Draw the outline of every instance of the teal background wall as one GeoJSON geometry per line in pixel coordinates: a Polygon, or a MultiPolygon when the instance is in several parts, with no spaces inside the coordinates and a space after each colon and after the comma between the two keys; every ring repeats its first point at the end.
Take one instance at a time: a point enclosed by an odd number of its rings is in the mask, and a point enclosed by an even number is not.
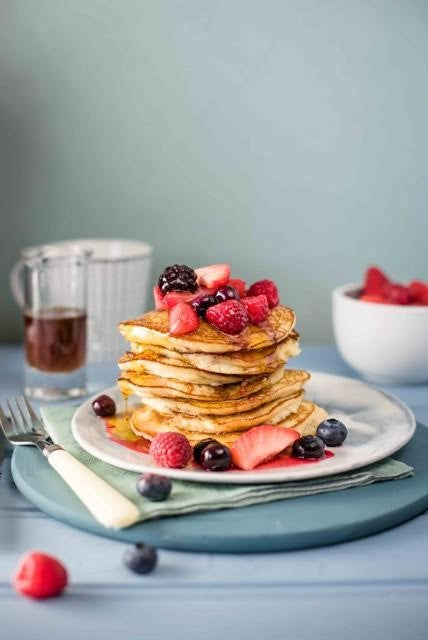
{"type": "Polygon", "coordinates": [[[155,271],[177,260],[194,264],[231,261],[236,275],[252,280],[268,275],[279,282],[283,299],[298,310],[300,331],[308,341],[331,340],[329,292],[337,284],[358,279],[367,262],[377,261],[399,278],[428,277],[427,160],[428,138],[428,3],[424,0],[77,0],[0,0],[0,295],[0,340],[14,341],[20,337],[19,315],[9,293],[7,275],[20,246],[81,236],[132,237],[148,240],[156,247],[155,271]]]}

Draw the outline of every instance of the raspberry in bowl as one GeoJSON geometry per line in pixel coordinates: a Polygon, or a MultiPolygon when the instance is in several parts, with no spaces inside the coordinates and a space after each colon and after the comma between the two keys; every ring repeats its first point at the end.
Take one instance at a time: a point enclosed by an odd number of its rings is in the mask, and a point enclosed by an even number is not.
{"type": "Polygon", "coordinates": [[[406,284],[393,282],[377,267],[369,267],[363,283],[353,283],[341,286],[335,289],[332,294],[333,326],[337,347],[345,361],[365,378],[373,382],[383,384],[412,384],[428,382],[428,284],[422,281],[416,280],[406,284]]]}

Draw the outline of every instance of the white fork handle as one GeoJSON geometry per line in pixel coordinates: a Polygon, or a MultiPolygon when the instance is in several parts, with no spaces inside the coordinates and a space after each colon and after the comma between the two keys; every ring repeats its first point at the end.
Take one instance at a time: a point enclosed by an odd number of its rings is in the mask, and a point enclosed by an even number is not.
{"type": "Polygon", "coordinates": [[[55,449],[47,454],[47,458],[50,464],[63,479],[97,520],[106,528],[118,529],[130,526],[138,521],[140,513],[136,505],[122,495],[66,451],[62,449],[55,449]]]}

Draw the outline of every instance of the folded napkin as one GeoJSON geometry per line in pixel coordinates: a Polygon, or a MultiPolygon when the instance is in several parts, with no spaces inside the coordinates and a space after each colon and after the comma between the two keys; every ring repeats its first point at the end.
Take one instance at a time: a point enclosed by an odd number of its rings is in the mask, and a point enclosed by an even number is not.
{"type": "Polygon", "coordinates": [[[275,484],[247,485],[214,484],[180,481],[173,481],[173,488],[169,498],[162,502],[151,502],[140,496],[136,490],[137,473],[124,470],[101,461],[82,449],[74,439],[71,430],[71,421],[75,408],[67,406],[43,407],[41,411],[46,429],[54,442],[60,445],[137,505],[141,514],[140,521],[194,512],[232,508],[341,490],[387,480],[397,480],[414,475],[413,469],[404,463],[390,458],[357,470],[322,478],[275,484]]]}

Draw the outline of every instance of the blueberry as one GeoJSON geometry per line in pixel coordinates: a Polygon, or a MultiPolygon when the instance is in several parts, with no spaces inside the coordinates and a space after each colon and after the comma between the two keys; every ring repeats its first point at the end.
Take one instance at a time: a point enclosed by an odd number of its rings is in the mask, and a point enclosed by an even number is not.
{"type": "Polygon", "coordinates": [[[346,439],[348,432],[347,427],[340,421],[333,418],[329,418],[320,423],[316,432],[317,436],[323,440],[326,445],[331,446],[340,446],[346,439]]]}
{"type": "Polygon", "coordinates": [[[157,564],[157,552],[155,548],[149,545],[143,543],[139,543],[126,550],[124,557],[124,562],[129,569],[138,574],[145,574],[151,572],[157,564]]]}
{"type": "Polygon", "coordinates": [[[166,499],[171,492],[172,486],[170,479],[164,476],[151,473],[147,473],[140,476],[137,481],[137,489],[140,494],[151,501],[161,501],[166,499]]]}
{"type": "Polygon", "coordinates": [[[229,468],[231,463],[231,454],[229,448],[219,443],[211,443],[202,449],[200,457],[201,459],[201,465],[203,469],[211,471],[223,471],[229,468]]]}
{"type": "Polygon", "coordinates": [[[303,436],[297,440],[293,443],[292,454],[294,457],[301,458],[319,458],[323,456],[325,448],[324,442],[320,438],[316,436],[303,436]]]}
{"type": "Polygon", "coordinates": [[[211,444],[215,444],[220,445],[220,443],[216,440],[212,438],[207,438],[198,442],[193,448],[193,457],[194,461],[198,464],[201,464],[201,456],[203,449],[207,446],[211,444]]]}
{"type": "Polygon", "coordinates": [[[116,406],[114,400],[109,396],[104,394],[99,396],[92,402],[92,406],[94,411],[97,416],[102,417],[111,417],[115,415],[116,411],[116,406]]]}
{"type": "Polygon", "coordinates": [[[212,295],[206,295],[200,297],[196,299],[192,302],[192,306],[198,315],[200,317],[204,318],[208,308],[217,304],[216,298],[212,295]]]}
{"type": "Polygon", "coordinates": [[[215,294],[216,303],[221,303],[227,300],[233,299],[240,300],[239,292],[232,286],[226,285],[218,290],[215,294]]]}

